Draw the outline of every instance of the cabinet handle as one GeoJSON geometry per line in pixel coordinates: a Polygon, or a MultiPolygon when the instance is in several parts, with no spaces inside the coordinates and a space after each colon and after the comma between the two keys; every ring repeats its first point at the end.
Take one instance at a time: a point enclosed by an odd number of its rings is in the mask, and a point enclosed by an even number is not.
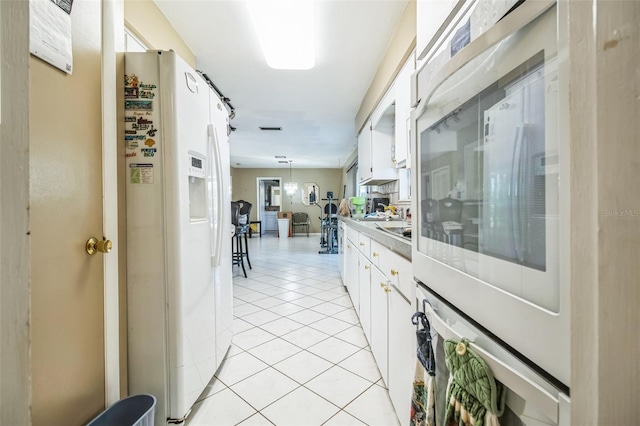
{"type": "Polygon", "coordinates": [[[392,290],[388,287],[385,287],[384,289],[385,293],[390,293],[391,291],[392,290]]]}
{"type": "Polygon", "coordinates": [[[349,248],[350,250],[351,246],[350,243],[349,245],[348,243],[347,248],[349,248]]]}
{"type": "Polygon", "coordinates": [[[385,288],[386,284],[387,283],[381,282],[380,281],[380,286],[383,288],[385,288]]]}
{"type": "Polygon", "coordinates": [[[396,276],[399,275],[399,272],[394,269],[391,269],[391,274],[392,276],[396,276]]]}
{"type": "Polygon", "coordinates": [[[367,270],[370,269],[369,265],[365,265],[364,268],[365,269],[367,270]]]}
{"type": "Polygon", "coordinates": [[[365,244],[361,242],[359,244],[360,246],[364,246],[365,244]]]}
{"type": "Polygon", "coordinates": [[[378,257],[379,255],[379,254],[374,252],[373,255],[373,257],[378,257]]]}

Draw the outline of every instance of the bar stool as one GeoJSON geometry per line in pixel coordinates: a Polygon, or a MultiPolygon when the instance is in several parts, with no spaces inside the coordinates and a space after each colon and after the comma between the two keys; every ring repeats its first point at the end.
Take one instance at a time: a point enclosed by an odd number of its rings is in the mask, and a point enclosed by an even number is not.
{"type": "Polygon", "coordinates": [[[242,200],[231,202],[231,213],[232,223],[235,227],[235,233],[232,239],[232,256],[233,266],[241,266],[246,279],[247,276],[244,264],[244,258],[246,258],[250,269],[252,269],[249,256],[248,249],[247,235],[250,227],[249,219],[251,211],[252,204],[242,200]],[[243,242],[243,235],[244,237],[244,245],[243,242]]]}

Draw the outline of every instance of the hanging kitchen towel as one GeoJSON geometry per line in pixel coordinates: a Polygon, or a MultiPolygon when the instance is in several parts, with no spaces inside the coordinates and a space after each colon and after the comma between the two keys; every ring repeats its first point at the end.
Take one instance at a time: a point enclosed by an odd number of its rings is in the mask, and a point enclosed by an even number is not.
{"type": "Polygon", "coordinates": [[[417,342],[417,356],[416,367],[414,377],[410,424],[412,426],[436,426],[435,417],[435,361],[430,330],[430,326],[428,320],[423,312],[416,312],[412,318],[412,323],[418,327],[416,332],[417,342]]]}
{"type": "Polygon", "coordinates": [[[444,342],[444,347],[447,367],[450,372],[449,384],[447,392],[447,406],[445,417],[447,425],[472,426],[499,426],[498,418],[504,412],[506,392],[501,384],[495,380],[491,371],[483,359],[479,356],[469,347],[468,340],[464,339],[459,342],[449,339],[444,342]]]}

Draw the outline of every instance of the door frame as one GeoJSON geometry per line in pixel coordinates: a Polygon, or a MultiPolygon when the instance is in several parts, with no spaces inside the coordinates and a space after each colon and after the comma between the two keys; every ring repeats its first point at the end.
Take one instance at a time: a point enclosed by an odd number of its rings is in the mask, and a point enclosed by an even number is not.
{"type": "MultiPolygon", "coordinates": [[[[261,220],[261,213],[264,209],[264,194],[261,193],[261,186],[262,182],[266,180],[271,181],[276,181],[276,180],[280,182],[280,187],[282,187],[282,183],[283,177],[256,177],[256,188],[257,220],[261,220]]],[[[282,204],[280,207],[280,211],[282,211],[282,204]]],[[[262,188],[264,188],[264,185],[262,185],[262,188]]]]}
{"type": "Polygon", "coordinates": [[[30,313],[30,264],[29,181],[30,177],[29,158],[29,2],[17,1],[0,1],[0,167],[0,354],[0,424],[31,424],[30,313]]]}
{"type": "Polygon", "coordinates": [[[102,0],[102,86],[101,90],[102,100],[102,166],[103,218],[103,236],[113,241],[113,250],[107,255],[103,256],[104,269],[104,342],[105,382],[105,406],[109,407],[121,398],[120,372],[120,339],[119,266],[118,211],[118,99],[117,95],[118,83],[118,75],[117,52],[124,52],[124,0],[102,0]]]}

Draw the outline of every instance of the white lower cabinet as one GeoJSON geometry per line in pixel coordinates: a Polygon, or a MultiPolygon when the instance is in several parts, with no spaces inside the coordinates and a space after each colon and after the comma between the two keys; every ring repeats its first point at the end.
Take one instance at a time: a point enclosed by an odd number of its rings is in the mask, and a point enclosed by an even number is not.
{"type": "Polygon", "coordinates": [[[366,337],[371,342],[372,315],[371,296],[371,287],[372,265],[368,258],[361,253],[359,253],[359,268],[358,272],[359,276],[359,302],[360,308],[359,316],[360,322],[366,337]]]}
{"type": "Polygon", "coordinates": [[[373,267],[371,271],[371,339],[369,340],[372,352],[376,361],[385,385],[389,385],[388,350],[389,343],[388,338],[389,331],[388,326],[389,322],[388,299],[388,281],[378,268],[373,267]]]}
{"type": "Polygon", "coordinates": [[[392,286],[388,299],[389,306],[388,315],[389,320],[388,327],[388,345],[389,349],[388,358],[388,374],[389,378],[388,387],[390,397],[400,421],[401,425],[408,425],[409,421],[411,402],[413,386],[412,386],[416,363],[416,345],[415,328],[411,322],[411,317],[415,311],[414,306],[405,300],[402,294],[392,286]]]}
{"type": "Polygon", "coordinates": [[[416,349],[415,328],[410,321],[415,309],[410,300],[415,300],[415,285],[412,280],[411,265],[410,261],[392,251],[374,239],[364,235],[351,228],[347,228],[344,233],[349,236],[345,251],[345,282],[382,377],[401,424],[408,425],[409,421],[414,374],[416,363],[416,349]]]}
{"type": "Polygon", "coordinates": [[[356,313],[360,314],[359,289],[359,253],[354,244],[350,239],[347,239],[345,246],[345,260],[344,283],[346,286],[348,291],[356,313]]]}

